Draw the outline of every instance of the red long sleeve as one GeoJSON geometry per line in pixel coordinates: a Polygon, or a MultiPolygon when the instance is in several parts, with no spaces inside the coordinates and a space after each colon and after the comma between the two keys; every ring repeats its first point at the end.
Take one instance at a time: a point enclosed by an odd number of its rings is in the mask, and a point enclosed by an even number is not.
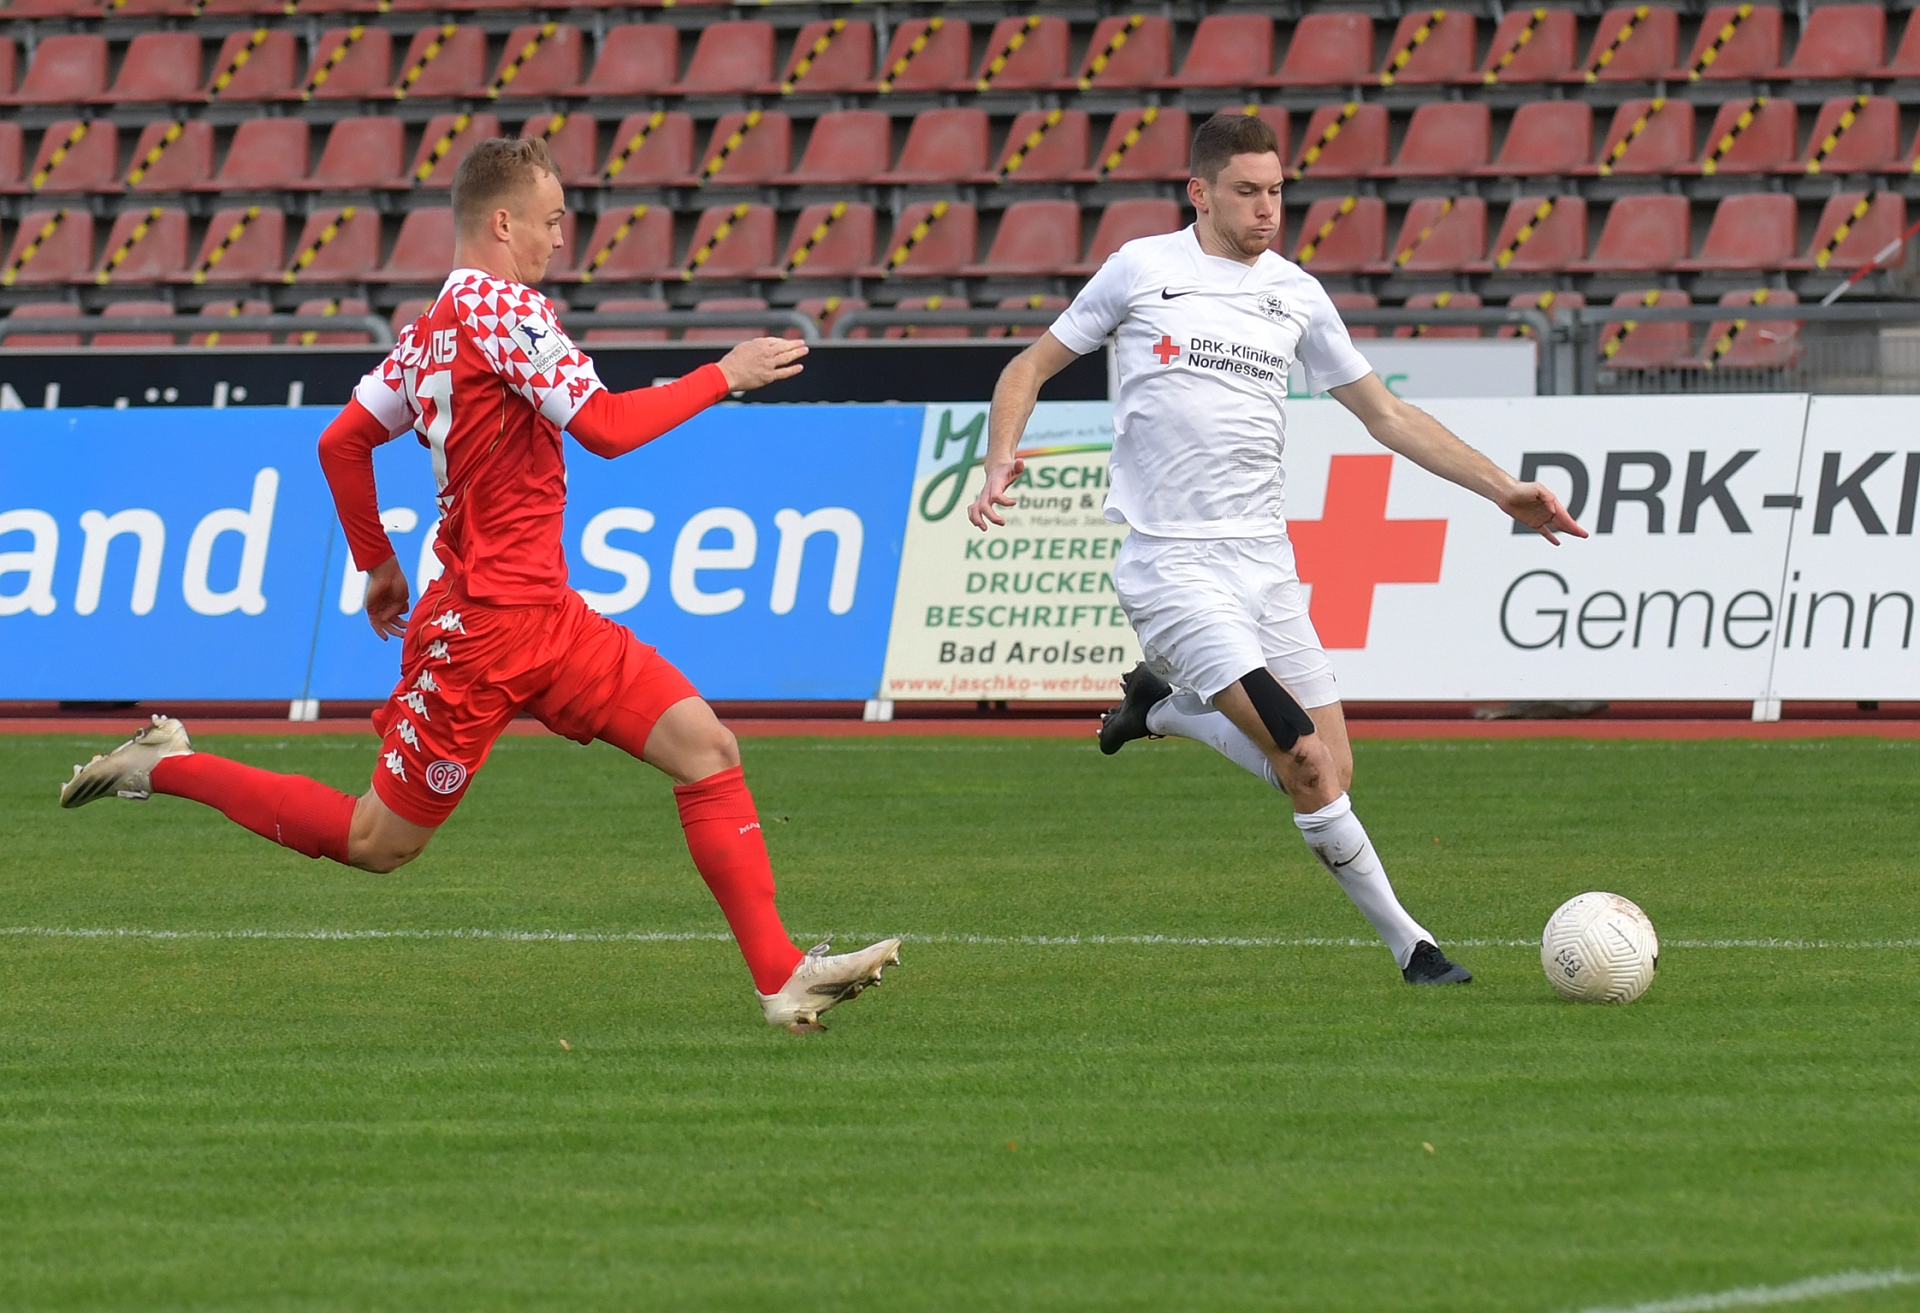
{"type": "Polygon", "coordinates": [[[683,423],[706,408],[724,399],[730,391],[724,372],[712,362],[671,383],[616,394],[605,390],[594,393],[565,427],[588,451],[609,460],[635,449],[683,423]]]}
{"type": "Polygon", "coordinates": [[[372,459],[373,449],[394,437],[357,399],[352,399],[319,439],[319,457],[356,565],[364,572],[394,556],[394,550],[380,519],[372,459]]]}

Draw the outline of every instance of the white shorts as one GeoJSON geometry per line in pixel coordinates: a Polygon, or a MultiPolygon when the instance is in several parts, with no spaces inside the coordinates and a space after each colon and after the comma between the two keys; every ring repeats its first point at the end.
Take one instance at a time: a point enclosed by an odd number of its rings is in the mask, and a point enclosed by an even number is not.
{"type": "Polygon", "coordinates": [[[1134,532],[1124,541],[1112,575],[1118,597],[1141,644],[1149,668],[1175,685],[1209,700],[1251,671],[1265,666],[1304,708],[1323,706],[1340,700],[1333,672],[1310,619],[1288,538],[1195,540],[1158,538],[1134,532]]]}

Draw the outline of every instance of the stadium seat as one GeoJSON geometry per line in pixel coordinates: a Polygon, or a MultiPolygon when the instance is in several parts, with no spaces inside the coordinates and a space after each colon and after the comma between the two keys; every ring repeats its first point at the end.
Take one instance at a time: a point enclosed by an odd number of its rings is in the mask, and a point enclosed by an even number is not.
{"type": "Polygon", "coordinates": [[[1455,198],[1423,197],[1410,203],[1398,237],[1385,259],[1372,272],[1413,274],[1457,271],[1480,258],[1486,247],[1486,201],[1481,197],[1465,196],[1455,198]]]}
{"type": "Polygon", "coordinates": [[[164,120],[151,121],[142,131],[133,149],[126,175],[119,183],[99,189],[104,191],[159,192],[176,192],[192,190],[209,181],[213,174],[214,134],[212,124],[204,120],[191,119],[179,124],[164,120]]]}
{"type": "Polygon", "coordinates": [[[1095,27],[1077,75],[1062,84],[1062,89],[1077,88],[1135,89],[1162,85],[1171,73],[1172,27],[1167,17],[1136,13],[1102,18],[1095,27]]]}
{"type": "Polygon", "coordinates": [[[1080,210],[1077,203],[1069,200],[1028,200],[1011,205],[1002,213],[998,230],[983,261],[962,267],[962,275],[984,277],[1028,277],[1057,274],[1078,261],[1081,250],[1080,210]]]}
{"type": "MultiPolygon", "coordinates": [[[[272,345],[274,336],[268,331],[225,331],[210,326],[209,331],[195,333],[189,340],[188,345],[196,347],[242,347],[272,345]]],[[[199,309],[198,314],[201,319],[215,319],[272,314],[272,304],[263,300],[229,300],[204,303],[199,309]]]]}
{"type": "Polygon", "coordinates": [[[1603,167],[1608,174],[1662,174],[1684,169],[1694,157],[1695,109],[1690,102],[1676,98],[1663,98],[1657,106],[1649,99],[1625,100],[1615,112],[1608,134],[1595,161],[1585,164],[1577,172],[1586,175],[1601,174],[1603,167]]]}
{"type": "Polygon", "coordinates": [[[781,111],[753,111],[749,113],[728,113],[717,120],[696,171],[702,184],[721,186],[756,186],[787,172],[791,161],[791,119],[781,111]]]}
{"type": "MultiPolygon", "coordinates": [[[[1599,350],[1602,366],[1621,369],[1650,369],[1675,368],[1686,362],[1691,352],[1692,323],[1685,321],[1636,321],[1624,316],[1622,320],[1606,322],[1601,332],[1599,350]]],[[[1688,306],[1692,301],[1686,292],[1668,289],[1652,289],[1647,291],[1624,292],[1613,298],[1613,306],[1623,308],[1644,308],[1652,306],[1688,306]]]]}
{"type": "Polygon", "coordinates": [[[1300,153],[1293,162],[1292,176],[1321,178],[1360,177],[1388,165],[1388,112],[1385,105],[1353,103],[1322,106],[1314,112],[1299,141],[1300,153]]]}
{"type": "Polygon", "coordinates": [[[580,81],[583,47],[582,30],[569,24],[558,23],[551,34],[542,38],[543,27],[539,25],[517,26],[508,34],[499,64],[488,87],[498,97],[551,96],[569,91],[580,81]]]}
{"type": "MultiPolygon", "coordinates": [[[[687,328],[683,334],[683,340],[727,343],[747,340],[765,335],[769,330],[763,327],[749,326],[730,326],[710,328],[687,328]]],[[[769,308],[765,299],[749,297],[704,298],[693,305],[694,312],[714,312],[764,310],[769,308]]]]}
{"type": "MultiPolygon", "coordinates": [[[[1068,297],[1039,294],[1024,296],[1015,296],[1001,299],[995,308],[1006,310],[1045,310],[1057,313],[1066,309],[1072,303],[1068,297]]],[[[993,325],[986,329],[985,336],[991,338],[1036,339],[1048,330],[1045,325],[993,325]]]]}
{"type": "Polygon", "coordinates": [[[408,182],[423,188],[450,188],[454,171],[466,151],[481,140],[502,136],[503,130],[497,117],[489,112],[469,115],[436,114],[426,125],[417,151],[407,174],[408,182]],[[464,127],[458,126],[458,118],[469,119],[464,127]]]}
{"type": "Polygon", "coordinates": [[[42,135],[37,153],[18,190],[52,194],[111,189],[121,181],[118,172],[118,134],[111,122],[101,118],[90,123],[65,119],[50,124],[42,135]]]}
{"type": "Polygon", "coordinates": [[[1461,78],[1467,84],[1525,84],[1557,81],[1573,72],[1577,55],[1577,20],[1573,10],[1513,8],[1500,21],[1479,71],[1461,78]]]}
{"type": "MultiPolygon", "coordinates": [[[[1378,307],[1379,301],[1376,295],[1369,293],[1345,292],[1331,292],[1329,296],[1336,309],[1343,312],[1352,309],[1373,309],[1378,307]]],[[[1377,339],[1380,331],[1376,325],[1359,325],[1347,324],[1349,337],[1355,339],[1377,339]]]]}
{"type": "Polygon", "coordinates": [[[1363,12],[1317,12],[1304,15],[1294,28],[1279,70],[1266,83],[1283,87],[1348,86],[1376,81],[1373,59],[1374,34],[1371,14],[1363,12]]]}
{"type": "MultiPolygon", "coordinates": [[[[141,348],[148,349],[173,347],[177,341],[172,333],[130,332],[99,332],[92,337],[91,345],[97,347],[141,348]]],[[[102,320],[153,317],[170,317],[174,315],[174,307],[168,301],[115,301],[104,306],[100,316],[102,320]]]]}
{"type": "Polygon", "coordinates": [[[1461,176],[1486,166],[1491,156],[1491,112],[1485,103],[1435,101],[1416,107],[1408,124],[1398,155],[1390,168],[1377,171],[1381,177],[1415,176],[1432,177],[1461,176]]]}
{"type": "MultiPolygon", "coordinates": [[[[1480,296],[1470,292],[1442,291],[1437,293],[1426,293],[1409,296],[1403,307],[1410,310],[1428,309],[1480,309],[1483,303],[1480,296]]],[[[1416,324],[1395,326],[1392,336],[1396,338],[1422,338],[1441,339],[1477,338],[1482,335],[1479,325],[1465,324],[1439,325],[1416,324]]]]}
{"type": "Polygon", "coordinates": [[[690,116],[681,112],[657,112],[628,115],[615,129],[609,155],[601,170],[602,181],[611,186],[656,187],[684,183],[693,172],[693,123],[690,116]]]}
{"type": "Polygon", "coordinates": [[[778,277],[781,271],[775,263],[775,214],[771,206],[744,204],[712,206],[701,212],[682,269],[686,275],[699,280],[761,279],[778,277]]]}
{"type": "Polygon", "coordinates": [[[1576,100],[1535,100],[1517,106],[1496,161],[1471,170],[1475,176],[1491,177],[1566,176],[1578,173],[1589,165],[1592,136],[1592,108],[1587,102],[1576,100]]]}
{"type": "Polygon", "coordinates": [[[676,82],[678,72],[679,30],[664,24],[637,23],[614,26],[607,31],[591,73],[571,94],[587,97],[623,97],[662,94],[676,82]]]}
{"type": "Polygon", "coordinates": [[[892,237],[882,251],[880,265],[868,273],[880,276],[952,276],[974,259],[977,242],[977,213],[972,205],[962,202],[940,202],[910,204],[898,217],[892,237]],[[927,225],[925,233],[916,238],[914,230],[923,223],[927,225]]]}
{"type": "Polygon", "coordinates": [[[12,37],[0,37],[0,96],[8,96],[14,91],[18,78],[18,45],[12,37]]]}
{"type": "Polygon", "coordinates": [[[1794,198],[1783,193],[1743,193],[1720,199],[1699,255],[1676,262],[1675,268],[1684,271],[1725,270],[1773,270],[1785,267],[1798,250],[1798,208],[1794,198]]]}
{"type": "Polygon", "coordinates": [[[1575,272],[1654,271],[1670,270],[1691,256],[1691,206],[1686,196],[1669,194],[1648,194],[1622,197],[1611,205],[1593,254],[1587,259],[1574,261],[1569,267],[1575,272]]]}
{"type": "Polygon", "coordinates": [[[199,38],[194,32],[150,32],[135,36],[129,44],[112,87],[90,98],[96,104],[178,102],[204,99],[200,74],[202,52],[199,38]]]}
{"type": "MultiPolygon", "coordinates": [[[[50,34],[39,40],[19,90],[0,98],[0,103],[15,105],[74,105],[85,103],[106,90],[108,78],[108,50],[105,38],[97,34],[50,34]]],[[[197,78],[198,62],[196,57],[195,72],[197,78]]]]}
{"type": "Polygon", "coordinates": [[[0,285],[26,285],[64,283],[80,278],[93,265],[94,219],[83,207],[35,208],[22,214],[0,276],[0,285]]]}
{"type": "MultiPolygon", "coordinates": [[[[47,318],[65,318],[79,316],[84,312],[77,302],[45,301],[16,305],[7,313],[8,322],[47,318]]],[[[82,336],[76,333],[11,334],[0,340],[0,346],[7,349],[58,348],[76,348],[82,346],[82,336]]]]}
{"type": "Polygon", "coordinates": [[[980,182],[1062,182],[1081,176],[1086,172],[1090,140],[1088,114],[1078,110],[1029,110],[1014,117],[995,166],[971,179],[980,182]]]}
{"type": "Polygon", "coordinates": [[[913,118],[898,164],[892,169],[875,177],[872,181],[884,185],[953,183],[986,170],[989,148],[987,112],[974,106],[924,110],[913,118]]]}
{"type": "Polygon", "coordinates": [[[24,155],[24,135],[19,123],[10,121],[0,121],[0,193],[16,188],[20,184],[24,155]]]}
{"type": "MultiPolygon", "coordinates": [[[[588,330],[581,340],[585,345],[594,346],[635,345],[668,341],[670,332],[664,328],[594,328],[588,330]]],[[[596,311],[612,313],[665,313],[670,308],[665,300],[654,298],[611,298],[600,302],[594,307],[596,311]]]]}
{"type": "Polygon", "coordinates": [[[1160,80],[1159,85],[1166,88],[1235,87],[1248,88],[1264,85],[1272,79],[1274,22],[1267,14],[1216,13],[1202,17],[1193,34],[1187,53],[1178,74],[1160,80]]]}
{"type": "Polygon", "coordinates": [[[673,275],[673,224],[671,211],[659,205],[604,207],[598,215],[594,230],[573,270],[560,276],[560,281],[656,281],[673,275]]]}
{"type": "MultiPolygon", "coordinates": [[[[1587,303],[1581,292],[1549,290],[1515,295],[1507,303],[1510,308],[1519,309],[1536,308],[1551,315],[1558,310],[1583,308],[1587,303]]],[[[1525,325],[1508,324],[1500,326],[1494,335],[1499,338],[1533,337],[1533,330],[1525,325]]]]}
{"type": "Polygon", "coordinates": [[[289,99],[315,100],[387,97],[395,79],[392,67],[392,32],[383,26],[369,25],[363,27],[326,29],[315,46],[308,70],[297,89],[287,94],[289,99]]]}
{"type": "Polygon", "coordinates": [[[590,114],[583,112],[565,114],[538,113],[524,124],[519,135],[523,138],[539,137],[545,141],[559,169],[560,179],[564,186],[577,187],[595,186],[599,181],[598,164],[598,125],[590,114]]]}
{"type": "Polygon", "coordinates": [[[1793,58],[1786,67],[1773,70],[1768,76],[1774,79],[1861,78],[1879,75],[1886,61],[1887,16],[1880,4],[1825,4],[1809,10],[1793,58]]]}
{"type": "Polygon", "coordinates": [[[1291,157],[1291,123],[1289,111],[1282,106],[1262,104],[1255,107],[1255,116],[1273,129],[1278,143],[1280,157],[1284,160],[1291,157]]]}
{"type": "Polygon", "coordinates": [[[1634,6],[1609,9],[1601,17],[1588,55],[1578,72],[1569,75],[1569,81],[1655,81],[1669,77],[1678,57],[1679,17],[1675,9],[1648,5],[1643,17],[1634,6]]]}
{"type": "Polygon", "coordinates": [[[170,207],[126,209],[117,216],[96,266],[90,271],[77,275],[75,281],[94,284],[129,285],[159,283],[185,270],[189,251],[188,217],[185,209],[170,207]]]}
{"type": "Polygon", "coordinates": [[[187,271],[172,281],[216,283],[276,281],[284,270],[285,216],[278,208],[258,206],[228,208],[217,211],[210,219],[201,249],[187,271]]]}
{"type": "Polygon", "coordinates": [[[990,32],[971,83],[975,91],[1043,90],[1056,86],[1068,77],[1069,27],[1064,17],[1035,15],[1001,19],[990,32]]]}
{"type": "Polygon", "coordinates": [[[237,127],[226,156],[213,180],[196,186],[196,190],[215,191],[277,189],[294,187],[307,179],[310,150],[309,125],[298,118],[258,118],[245,120],[237,127]]]}
{"type": "Polygon", "coordinates": [[[793,277],[854,277],[873,264],[876,235],[875,213],[871,204],[840,202],[807,206],[798,215],[782,266],[793,277]]]}
{"type": "Polygon", "coordinates": [[[1575,196],[1521,196],[1512,201],[1487,259],[1468,266],[1470,271],[1485,273],[1559,272],[1587,254],[1587,215],[1585,199],[1575,196]],[[1552,201],[1544,216],[1539,212],[1552,201]]]}
{"type": "MultiPolygon", "coordinates": [[[[821,298],[808,298],[798,301],[793,307],[797,312],[807,315],[815,321],[823,335],[830,335],[834,326],[843,315],[851,311],[868,309],[868,302],[864,298],[833,296],[821,298]]],[[[870,335],[865,328],[855,328],[849,333],[852,338],[865,339],[870,335]]]]}
{"type": "Polygon", "coordinates": [[[1800,270],[1853,270],[1872,264],[1879,250],[1899,241],[1906,227],[1905,199],[1897,193],[1883,191],[1875,193],[1844,192],[1829,198],[1824,206],[1812,241],[1802,258],[1787,261],[1785,268],[1800,270]]]}
{"type": "Polygon", "coordinates": [[[1109,203],[1102,212],[1086,259],[1069,264],[1061,271],[1074,277],[1091,274],[1125,243],[1136,238],[1174,232],[1184,226],[1180,204],[1169,198],[1152,197],[1122,200],[1109,203]]]}
{"type": "Polygon", "coordinates": [[[293,189],[351,191],[400,187],[407,185],[403,165],[404,126],[398,119],[384,116],[342,119],[333,125],[315,168],[308,178],[289,184],[293,189]]]}
{"type": "Polygon", "coordinates": [[[486,36],[480,27],[469,25],[451,26],[451,31],[438,27],[425,27],[416,32],[399,66],[398,79],[391,93],[395,99],[430,99],[480,96],[486,85],[486,36]]]}
{"type": "Polygon", "coordinates": [[[1714,6],[1702,18],[1695,44],[1685,63],[1674,71],[1675,78],[1700,80],[1765,78],[1780,65],[1782,53],[1782,11],[1765,3],[1735,6],[1714,6]]]}
{"type": "Polygon", "coordinates": [[[1766,100],[1739,99],[1725,103],[1720,108],[1707,135],[1700,159],[1674,171],[1687,174],[1764,173],[1791,164],[1797,153],[1797,112],[1793,103],[1780,97],[1766,100]],[[1750,112],[1752,116],[1748,127],[1739,129],[1739,119],[1750,112]]]}
{"type": "Polygon", "coordinates": [[[1920,78],[1920,23],[1910,17],[1897,50],[1886,68],[1878,72],[1877,76],[1891,78],[1920,78]]]}
{"type": "Polygon", "coordinates": [[[1899,105],[1893,98],[1876,96],[1848,97],[1829,99],[1821,107],[1801,160],[1782,167],[1782,172],[1839,174],[1892,171],[1900,162],[1899,105]]]}
{"type": "Polygon", "coordinates": [[[410,325],[429,310],[433,303],[434,298],[411,298],[400,301],[390,316],[389,324],[396,338],[410,325]]]}
{"type": "Polygon", "coordinates": [[[1384,261],[1386,244],[1386,205],[1377,197],[1324,198],[1309,206],[1289,257],[1303,268],[1315,274],[1360,273],[1384,261]]]}
{"type": "MultiPolygon", "coordinates": [[[[370,313],[370,306],[365,300],[357,298],[317,298],[300,301],[294,313],[302,315],[364,315],[370,313]]],[[[372,343],[371,335],[363,330],[348,330],[336,332],[321,330],[304,330],[287,335],[288,345],[361,345],[372,343]]],[[[419,303],[419,308],[402,321],[402,325],[417,317],[425,308],[425,303],[419,303]]]]}
{"type": "Polygon", "coordinates": [[[669,90],[676,95],[712,95],[767,94],[777,89],[773,80],[775,35],[771,23],[758,20],[709,23],[701,29],[686,75],[669,90]]]}
{"type": "Polygon", "coordinates": [[[783,93],[818,94],[838,94],[851,92],[872,81],[874,54],[874,30],[870,21],[839,19],[806,23],[797,33],[789,60],[781,77],[780,88],[783,93]]]}
{"type": "Polygon", "coordinates": [[[451,208],[424,208],[408,211],[404,218],[394,244],[384,263],[363,275],[364,281],[371,283],[441,283],[451,269],[455,235],[451,208]]]}
{"type": "MultiPolygon", "coordinates": [[[[882,337],[889,339],[952,339],[969,337],[972,330],[962,325],[899,325],[886,328],[882,337]]],[[[903,311],[920,310],[966,310],[972,308],[965,298],[935,295],[901,300],[892,308],[903,311]]]]}
{"type": "Polygon", "coordinates": [[[1377,79],[1381,85],[1406,85],[1457,82],[1470,76],[1475,66],[1476,23],[1471,9],[1420,9],[1403,15],[1386,49],[1385,58],[1377,79]]]}
{"type": "MultiPolygon", "coordinates": [[[[314,210],[290,251],[285,280],[302,284],[364,282],[380,262],[381,222],[378,212],[368,206],[314,210]]],[[[408,215],[409,222],[420,211],[408,215]]]]}
{"type": "MultiPolygon", "coordinates": [[[[1189,154],[1192,129],[1189,114],[1181,108],[1126,109],[1114,116],[1105,140],[1088,168],[1077,174],[1080,181],[1184,181],[1189,175],[1189,154]]],[[[1282,135],[1280,152],[1285,156],[1288,141],[1282,135]]]]}
{"type": "Polygon", "coordinates": [[[938,17],[904,19],[895,27],[877,79],[859,89],[881,92],[933,92],[971,88],[968,74],[971,64],[971,31],[967,22],[938,17]]]}
{"type": "Polygon", "coordinates": [[[770,179],[780,185],[856,185],[886,172],[891,159],[891,120],[885,112],[877,110],[840,110],[821,114],[814,122],[812,131],[797,167],[770,179]]]}
{"type": "Polygon", "coordinates": [[[294,36],[290,30],[261,28],[256,31],[240,31],[230,34],[221,45],[214,59],[203,94],[208,101],[241,102],[272,100],[292,91],[298,70],[294,36]]]}
{"type": "MultiPolygon", "coordinates": [[[[1802,354],[1798,335],[1804,321],[1737,317],[1710,323],[1697,360],[1686,362],[1704,368],[1754,368],[1777,369],[1793,366],[1802,354]]],[[[1765,288],[1730,291],[1719,297],[1719,305],[1736,309],[1757,305],[1798,305],[1798,295],[1791,290],[1765,288]]]]}

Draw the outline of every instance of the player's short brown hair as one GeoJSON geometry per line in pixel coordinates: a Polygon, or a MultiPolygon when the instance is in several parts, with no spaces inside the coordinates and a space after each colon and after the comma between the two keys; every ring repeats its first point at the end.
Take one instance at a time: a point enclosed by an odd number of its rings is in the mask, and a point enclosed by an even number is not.
{"type": "Polygon", "coordinates": [[[1195,133],[1192,144],[1190,162],[1191,175],[1212,184],[1216,181],[1220,172],[1234,156],[1245,154],[1279,153],[1278,137],[1272,127],[1260,118],[1233,111],[1217,113],[1203,123],[1195,133]]]}
{"type": "Polygon", "coordinates": [[[493,212],[502,202],[533,181],[538,170],[557,175],[558,169],[545,141],[537,139],[487,138],[473,145],[461,160],[452,181],[452,205],[457,227],[464,231],[493,212]]]}

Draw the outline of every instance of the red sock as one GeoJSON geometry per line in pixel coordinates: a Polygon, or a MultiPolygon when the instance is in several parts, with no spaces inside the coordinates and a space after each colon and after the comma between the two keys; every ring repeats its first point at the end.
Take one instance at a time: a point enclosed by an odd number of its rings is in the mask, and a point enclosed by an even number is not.
{"type": "Polygon", "coordinates": [[[153,791],[194,800],[219,809],[230,819],[257,834],[311,858],[326,857],[345,865],[355,799],[306,777],[274,773],[209,754],[196,753],[163,759],[151,771],[153,791]]]}
{"type": "Polygon", "coordinates": [[[782,987],[804,956],[787,935],[775,905],[774,879],[752,796],[744,783],[742,768],[737,766],[692,784],[676,786],[674,790],[690,853],[726,917],[759,991],[770,995],[782,987]]]}

